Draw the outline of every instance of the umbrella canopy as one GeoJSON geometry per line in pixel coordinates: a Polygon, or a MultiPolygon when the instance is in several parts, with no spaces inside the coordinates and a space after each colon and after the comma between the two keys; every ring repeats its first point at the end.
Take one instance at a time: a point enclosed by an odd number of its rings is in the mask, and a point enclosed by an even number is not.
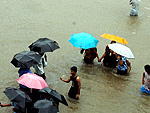
{"type": "Polygon", "coordinates": [[[60,48],[57,42],[53,40],[46,38],[39,38],[39,39],[30,45],[29,47],[31,51],[40,52],[38,53],[52,52],[57,49],[60,48]]]}
{"type": "Polygon", "coordinates": [[[15,54],[11,62],[15,67],[25,68],[29,68],[34,65],[39,63],[41,58],[41,56],[35,52],[31,51],[25,51],[15,54]]]}
{"type": "Polygon", "coordinates": [[[43,100],[39,100],[35,103],[34,104],[34,108],[38,109],[38,113],[57,113],[57,108],[54,106],[53,105],[52,101],[50,101],[45,99],[43,100]]]}
{"type": "Polygon", "coordinates": [[[13,87],[10,87],[6,88],[4,92],[7,97],[13,102],[17,105],[21,107],[21,108],[25,108],[25,102],[32,102],[32,101],[28,95],[24,92],[17,88],[13,87]]]}
{"type": "Polygon", "coordinates": [[[83,33],[72,34],[69,40],[70,43],[75,47],[86,49],[92,48],[96,47],[99,41],[90,34],[82,32],[83,33]]]}
{"type": "Polygon", "coordinates": [[[129,50],[131,49],[123,45],[116,43],[112,43],[114,44],[108,44],[108,47],[112,50],[118,54],[122,56],[124,56],[128,58],[135,58],[131,50],[129,50]]]}
{"type": "Polygon", "coordinates": [[[35,74],[29,73],[25,73],[27,74],[23,74],[22,76],[17,79],[18,83],[23,85],[29,88],[38,89],[42,89],[46,87],[48,87],[48,86],[45,80],[41,77],[35,74]]]}
{"type": "Polygon", "coordinates": [[[68,104],[64,96],[52,89],[48,87],[46,87],[40,90],[39,91],[39,92],[46,93],[53,97],[63,104],[67,106],[68,106],[68,104]]]}
{"type": "Polygon", "coordinates": [[[100,36],[106,39],[112,40],[123,44],[128,44],[128,42],[123,38],[119,37],[115,35],[108,34],[104,33],[106,34],[103,34],[100,36]]]}

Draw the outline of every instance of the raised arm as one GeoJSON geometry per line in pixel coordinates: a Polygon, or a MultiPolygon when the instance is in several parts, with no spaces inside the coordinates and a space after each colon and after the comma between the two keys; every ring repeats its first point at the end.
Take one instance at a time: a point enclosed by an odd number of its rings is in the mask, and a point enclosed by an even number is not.
{"type": "Polygon", "coordinates": [[[81,49],[80,53],[83,54],[83,53],[85,49],[81,49]]]}
{"type": "Polygon", "coordinates": [[[67,83],[69,83],[71,79],[71,74],[68,80],[64,80],[61,76],[60,78],[61,80],[67,83]]]}
{"type": "Polygon", "coordinates": [[[44,58],[45,56],[45,60],[47,63],[47,55],[45,53],[44,58]]]}
{"type": "Polygon", "coordinates": [[[105,56],[106,54],[106,51],[99,60],[100,63],[101,61],[105,56]]]}
{"type": "Polygon", "coordinates": [[[0,106],[3,107],[11,106],[11,103],[7,104],[5,104],[5,105],[0,103],[0,106]]]}
{"type": "Polygon", "coordinates": [[[98,58],[99,61],[99,57],[97,52],[96,51],[96,50],[93,51],[95,52],[97,58],[98,58]]]}

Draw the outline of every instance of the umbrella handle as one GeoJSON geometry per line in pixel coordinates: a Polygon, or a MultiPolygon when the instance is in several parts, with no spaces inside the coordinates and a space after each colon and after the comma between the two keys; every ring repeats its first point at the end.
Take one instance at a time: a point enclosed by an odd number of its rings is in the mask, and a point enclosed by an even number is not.
{"type": "Polygon", "coordinates": [[[25,108],[26,112],[27,113],[27,108],[26,109],[25,108]]]}
{"type": "Polygon", "coordinates": [[[30,88],[30,93],[32,93],[32,88],[30,88]]]}

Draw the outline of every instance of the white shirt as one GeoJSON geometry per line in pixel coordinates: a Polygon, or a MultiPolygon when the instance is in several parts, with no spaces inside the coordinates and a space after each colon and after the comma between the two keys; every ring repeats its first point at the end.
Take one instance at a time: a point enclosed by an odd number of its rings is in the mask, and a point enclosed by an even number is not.
{"type": "Polygon", "coordinates": [[[131,12],[130,10],[130,15],[134,16],[138,16],[139,7],[141,0],[133,0],[128,4],[132,5],[131,12]]]}
{"type": "Polygon", "coordinates": [[[145,74],[145,85],[144,83],[145,90],[146,88],[149,92],[150,90],[150,76],[146,71],[145,74]]]}
{"type": "Polygon", "coordinates": [[[44,55],[43,55],[40,60],[39,64],[33,66],[34,70],[34,73],[38,74],[39,75],[45,74],[44,73],[44,67],[48,66],[47,65],[47,63],[45,59],[44,55]]]}

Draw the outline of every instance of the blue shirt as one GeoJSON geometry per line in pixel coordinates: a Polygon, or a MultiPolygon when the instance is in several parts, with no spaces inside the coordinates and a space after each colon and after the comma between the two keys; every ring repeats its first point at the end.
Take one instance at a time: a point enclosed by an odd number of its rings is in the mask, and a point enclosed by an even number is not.
{"type": "Polygon", "coordinates": [[[30,69],[19,68],[21,69],[18,70],[19,76],[19,77],[23,75],[24,74],[28,73],[32,73],[30,69]]]}
{"type": "Polygon", "coordinates": [[[118,60],[118,70],[124,71],[128,69],[127,68],[126,57],[123,56],[121,59],[121,61],[125,61],[124,62],[122,66],[121,67],[118,60]]]}
{"type": "MultiPolygon", "coordinates": [[[[24,74],[28,73],[32,73],[30,69],[19,68],[21,69],[18,70],[19,76],[20,77],[24,74]]],[[[24,88],[29,88],[21,84],[19,84],[20,86],[24,88]]]]}

